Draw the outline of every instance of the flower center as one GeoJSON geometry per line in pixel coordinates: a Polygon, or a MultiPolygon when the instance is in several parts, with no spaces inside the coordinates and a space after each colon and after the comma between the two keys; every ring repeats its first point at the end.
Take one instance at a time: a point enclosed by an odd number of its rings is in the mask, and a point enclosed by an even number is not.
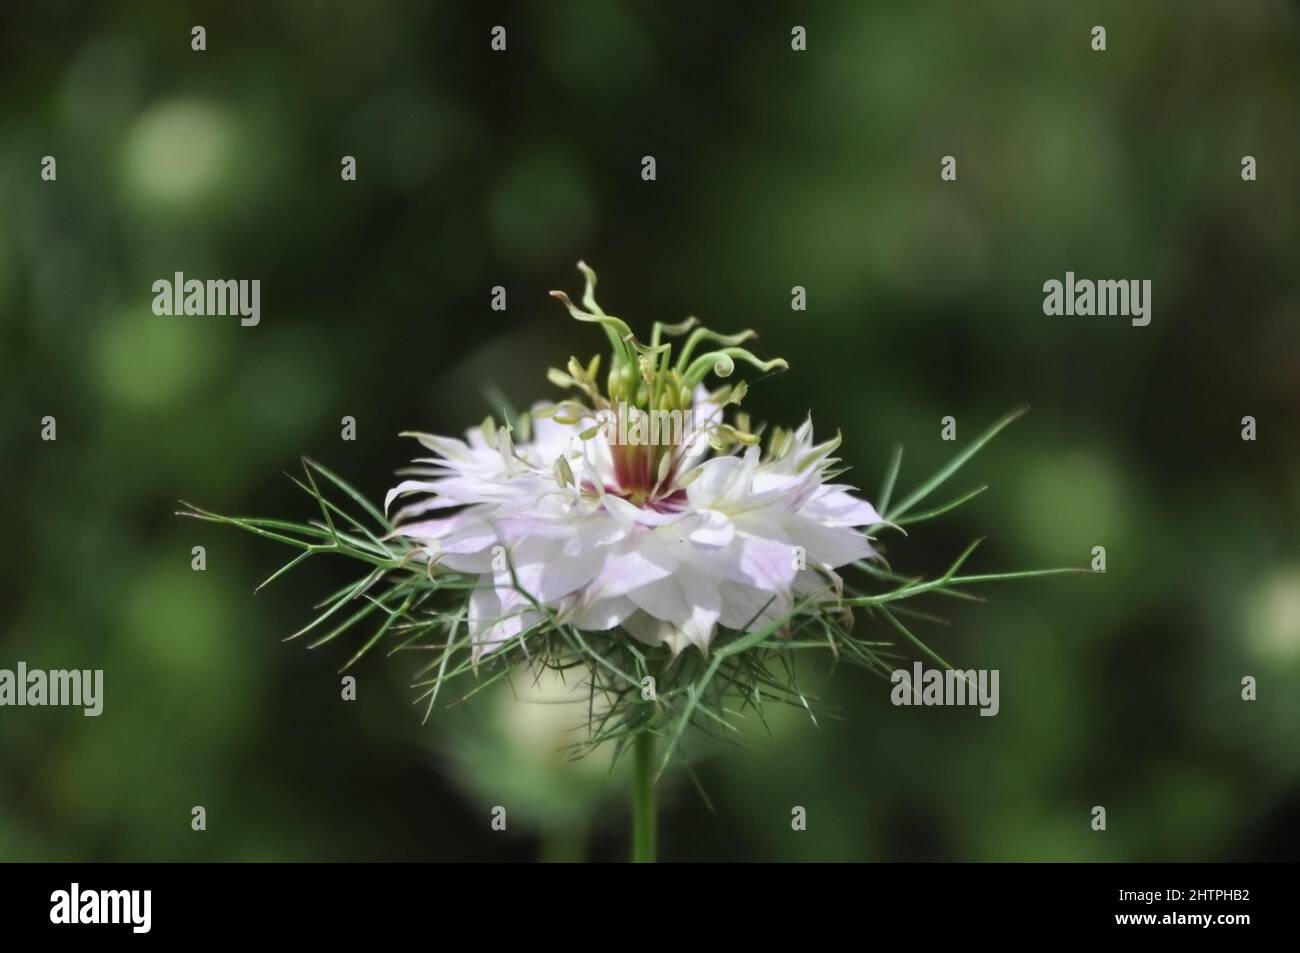
{"type": "Polygon", "coordinates": [[[714,410],[707,420],[698,420],[697,391],[709,375],[730,378],[739,360],[765,372],[788,367],[784,359],[762,360],[741,345],[757,336],[752,330],[726,336],[705,328],[693,317],[677,324],[654,323],[650,343],[642,344],[623,320],[605,313],[595,301],[596,275],[581,261],[578,266],[586,281],[580,309],[561,291],[551,291],[578,321],[600,324],[610,341],[612,356],[603,391],[598,381],[599,354],[585,365],[571,357],[565,372],[552,367],[547,376],[555,385],[580,392],[587,400],[568,398],[549,410],[557,422],[575,424],[595,418],[596,424],[581,432],[585,440],[604,430],[611,450],[618,494],[639,506],[656,505],[682,489],[675,484],[686,452],[703,436],[717,453],[759,443],[759,436],[751,431],[747,415],[738,413],[735,424],[723,423],[721,410],[730,404],[739,404],[748,390],[745,380],[723,387],[708,396],[714,410]],[[677,357],[665,337],[685,337],[677,357]],[[695,354],[706,343],[715,349],[695,354]]]}

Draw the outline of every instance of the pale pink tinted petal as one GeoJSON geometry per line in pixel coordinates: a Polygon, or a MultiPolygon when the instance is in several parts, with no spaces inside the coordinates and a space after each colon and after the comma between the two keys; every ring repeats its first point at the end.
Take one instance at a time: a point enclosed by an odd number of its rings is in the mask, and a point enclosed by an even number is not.
{"type": "Polygon", "coordinates": [[[594,631],[606,631],[623,623],[633,612],[637,611],[634,603],[624,597],[598,600],[592,605],[575,609],[571,622],[580,629],[594,631]]]}
{"type": "Polygon", "coordinates": [[[670,524],[682,519],[682,514],[674,512],[661,512],[651,509],[636,506],[623,498],[607,493],[603,498],[604,507],[615,517],[626,522],[634,522],[648,526],[658,526],[670,524]]]}
{"type": "Polygon", "coordinates": [[[679,568],[680,562],[675,559],[661,546],[656,545],[648,539],[649,535],[643,533],[620,544],[617,551],[609,553],[601,570],[591,585],[591,596],[603,598],[625,595],[632,590],[668,576],[679,568]],[[639,540],[644,541],[644,545],[638,545],[639,540]]]}
{"type": "Polygon", "coordinates": [[[707,546],[727,546],[735,536],[735,527],[731,519],[724,514],[713,509],[700,514],[701,518],[699,522],[689,533],[688,537],[691,542],[707,546]]]}
{"type": "Polygon", "coordinates": [[[783,589],[788,587],[793,580],[798,568],[798,553],[793,545],[784,541],[745,535],[741,540],[739,567],[743,581],[761,588],[772,589],[783,589]]]}
{"type": "Polygon", "coordinates": [[[871,504],[846,492],[847,488],[836,486],[824,486],[808,501],[801,513],[827,525],[848,526],[854,527],[875,525],[881,522],[881,517],[871,504]]]}
{"type": "Polygon", "coordinates": [[[805,548],[807,565],[824,565],[834,568],[872,556],[875,552],[865,535],[853,529],[824,526],[810,520],[800,519],[790,521],[787,531],[792,541],[805,548]]]}
{"type": "Polygon", "coordinates": [[[729,456],[710,459],[701,464],[698,469],[700,474],[687,488],[687,496],[692,506],[698,509],[710,508],[724,503],[731,493],[734,485],[744,469],[744,463],[739,457],[729,456]]]}
{"type": "Polygon", "coordinates": [[[720,583],[719,591],[722,600],[719,622],[726,627],[737,630],[757,630],[770,623],[784,618],[792,605],[789,593],[778,593],[728,581],[720,583]]]}

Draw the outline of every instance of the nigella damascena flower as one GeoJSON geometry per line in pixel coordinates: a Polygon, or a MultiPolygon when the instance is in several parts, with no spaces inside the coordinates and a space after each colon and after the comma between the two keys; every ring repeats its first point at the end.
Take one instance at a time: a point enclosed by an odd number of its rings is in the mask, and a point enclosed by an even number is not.
{"type": "Polygon", "coordinates": [[[518,674],[534,683],[553,676],[580,698],[588,730],[568,747],[574,758],[609,744],[615,758],[632,751],[633,859],[654,858],[655,779],[687,743],[691,729],[737,731],[734,720],[771,702],[814,710],[799,683],[799,655],[827,656],[862,666],[898,684],[903,672],[878,650],[887,643],[851,635],[855,610],[886,626],[947,669],[899,617],[935,618],[901,604],[930,596],[959,596],[967,586],[1078,571],[1070,568],[962,575],[977,539],[936,579],[896,574],[878,559],[868,531],[923,524],[979,496],[982,486],[924,511],[916,509],[1022,412],[1001,418],[935,474],[898,500],[893,495],[902,459],[901,446],[891,457],[876,508],[838,481],[837,438],[817,443],[809,419],[795,430],[760,431],[739,408],[748,385],[730,380],[741,363],[769,373],[786,362],[761,360],[743,346],[754,334],[719,335],[690,321],[654,325],[648,344],[596,304],[594,273],[580,263],[587,282],[581,309],[555,291],[574,318],[601,326],[613,355],[603,376],[599,357],[548,372],[549,381],[569,395],[500,424],[491,417],[463,439],[411,433],[427,451],[388,494],[382,509],[323,464],[305,459],[299,484],[320,512],[313,522],[224,516],[186,503],[181,515],[236,526],[300,551],[267,580],[268,584],[318,553],[347,556],[363,574],[319,604],[317,616],[290,637],[314,633],[312,647],[337,639],[369,618],[378,625],[343,665],[346,670],[378,644],[430,653],[414,678],[428,717],[447,684],[473,682],[453,705],[518,674]],[[857,583],[846,583],[836,571],[852,563],[857,583]]]}
{"type": "Polygon", "coordinates": [[[744,382],[709,392],[705,379],[732,377],[738,361],[766,371],[785,367],[785,361],[762,361],[741,346],[753,332],[725,336],[696,326],[694,319],[675,326],[656,324],[649,345],[638,342],[626,323],[601,311],[594,298],[595,275],[580,263],[587,282],[581,310],[556,291],[575,318],[603,325],[614,353],[603,389],[598,383],[599,359],[549,372],[550,381],[574,394],[556,404],[536,404],[512,429],[489,420],[460,439],[411,433],[430,453],[386,498],[398,534],[410,540],[427,565],[478,576],[466,616],[476,659],[550,617],[592,633],[622,629],[643,643],[668,646],[674,655],[691,646],[705,653],[720,628],[745,633],[788,619],[795,601],[835,601],[843,592],[837,568],[875,555],[866,530],[883,522],[874,507],[835,479],[839,438],[816,444],[810,419],[793,431],[774,429],[765,440],[752,431],[746,415],[732,410],[746,394],[744,382]],[[677,355],[663,337],[685,338],[677,355]]]}
{"type": "Polygon", "coordinates": [[[429,653],[414,682],[427,719],[445,686],[473,675],[472,686],[451,705],[520,674],[537,686],[552,676],[579,698],[587,729],[566,748],[574,758],[606,746],[613,759],[632,752],[632,858],[654,859],[656,779],[681,752],[692,732],[738,731],[735,720],[774,701],[815,713],[798,675],[799,655],[829,655],[890,678],[894,693],[918,689],[913,677],[878,650],[889,643],[852,636],[854,612],[858,608],[949,669],[899,617],[936,618],[901,606],[912,599],[959,594],[967,586],[1080,570],[1073,567],[961,574],[978,541],[972,542],[940,577],[904,576],[874,562],[870,530],[925,523],[979,497],[984,485],[921,512],[916,508],[1024,411],[1002,417],[934,475],[898,500],[893,495],[903,451],[895,449],[880,489],[879,511],[838,481],[837,438],[818,444],[810,419],[794,430],[756,430],[740,407],[747,384],[730,380],[740,363],[768,373],[786,367],[783,360],[762,360],[744,347],[754,333],[718,334],[689,321],[654,325],[648,344],[595,303],[595,275],[580,262],[587,283],[581,309],[554,290],[574,318],[600,325],[613,355],[602,377],[599,357],[546,374],[569,397],[535,406],[503,425],[490,418],[461,439],[414,434],[426,451],[380,507],[317,460],[304,460],[300,485],[321,514],[312,522],[225,516],[186,503],[180,515],[236,527],[299,550],[263,586],[317,554],[345,555],[364,574],[319,603],[317,617],[289,637],[313,633],[312,646],[324,645],[371,618],[378,624],[342,668],[352,667],[378,644],[429,653]],[[852,562],[858,584],[846,584],[835,570],[852,562]]]}

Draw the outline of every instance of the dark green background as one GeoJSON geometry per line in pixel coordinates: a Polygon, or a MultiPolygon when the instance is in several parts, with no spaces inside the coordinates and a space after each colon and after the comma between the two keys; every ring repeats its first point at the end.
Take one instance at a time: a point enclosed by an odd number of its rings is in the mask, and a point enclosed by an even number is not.
{"type": "Polygon", "coordinates": [[[956,664],[1001,670],[1001,714],[891,707],[887,682],[848,669],[812,680],[844,716],[815,727],[795,712],[748,733],[744,750],[693,748],[713,812],[681,777],[665,786],[661,854],[667,859],[1294,859],[1300,818],[1300,286],[1300,16],[1286,2],[789,3],[769,9],[677,3],[42,3],[0,13],[0,290],[1,666],[104,668],[106,711],[96,720],[67,709],[0,709],[0,857],[7,859],[526,859],[539,856],[623,856],[622,777],[555,766],[539,706],[496,698],[421,722],[407,682],[421,659],[370,655],[359,668],[359,701],[340,702],[337,669],[356,646],[281,643],[351,568],[322,561],[253,596],[253,587],[289,555],[271,543],[172,516],[180,497],[220,511],[311,519],[313,506],[280,474],[310,453],[378,499],[413,449],[400,429],[455,433],[483,418],[489,385],[521,404],[552,395],[544,368],[604,347],[599,333],[571,322],[545,292],[580,289],[577,258],[598,269],[602,303],[640,328],[694,313],[719,330],[757,328],[763,355],[787,357],[792,370],[755,386],[747,403],[758,418],[844,430],[843,457],[873,497],[893,444],[905,443],[904,491],[952,454],[938,421],[952,414],[963,442],[1013,406],[1034,408],[962,473],[954,489],[992,483],[972,505],[889,546],[895,569],[934,572],[980,534],[976,572],[1087,562],[1093,545],[1107,547],[1109,572],[989,588],[987,605],[943,604],[953,624],[922,633],[956,664]],[[262,280],[262,322],[153,316],[150,284],[173,273],[262,280]],[[1153,320],[1043,316],[1041,284],[1065,274],[1153,281],[1153,320]],[[508,53],[489,52],[489,29],[508,27],[508,53]],[[959,181],[939,181],[940,157],[957,156],[959,181]],[[489,830],[490,808],[511,811],[507,834],[489,830]],[[488,309],[492,285],[508,288],[508,312],[488,309]],[[357,156],[358,181],[340,181],[340,156],[357,156]],[[792,25],[807,26],[808,52],[790,51],[792,25]],[[1108,51],[1090,51],[1092,25],[1108,27],[1108,51]],[[39,440],[42,416],[58,418],[58,442],[39,440]],[[190,831],[192,805],[208,808],[208,831],[190,831]],[[358,419],[359,440],[339,440],[341,416],[358,419]],[[1240,180],[1244,154],[1258,157],[1259,181],[1240,180]],[[1242,676],[1258,678],[1259,701],[1240,700],[1242,676]],[[791,806],[808,809],[808,831],[790,831],[791,806]],[[57,183],[38,178],[45,154],[58,158],[57,183]],[[207,52],[190,51],[192,25],[207,27],[207,52]],[[788,306],[794,284],[809,290],[805,314],[788,306]],[[191,572],[190,547],[202,544],[209,569],[191,572]],[[645,154],[657,157],[658,181],[639,178],[645,154]],[[1245,414],[1258,418],[1258,441],[1240,439],[1245,414]],[[1088,826],[1096,804],[1108,808],[1107,832],[1088,826]]]}

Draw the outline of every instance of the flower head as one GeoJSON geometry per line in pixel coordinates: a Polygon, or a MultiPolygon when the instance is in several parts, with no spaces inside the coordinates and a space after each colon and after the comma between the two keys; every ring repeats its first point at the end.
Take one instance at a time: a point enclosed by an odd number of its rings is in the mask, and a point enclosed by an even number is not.
{"type": "Polygon", "coordinates": [[[575,319],[600,325],[610,341],[611,357],[602,378],[600,357],[549,371],[549,380],[568,395],[500,423],[490,417],[461,439],[411,433],[427,451],[379,508],[325,465],[305,458],[298,485],[315,502],[320,517],[312,522],[225,516],[185,503],[181,515],[231,525],[299,550],[263,586],[317,554],[345,555],[363,574],[318,604],[316,617],[289,638],[315,633],[311,647],[332,641],[370,618],[377,626],[344,664],[346,670],[379,644],[426,653],[413,681],[428,718],[447,684],[473,682],[454,704],[521,673],[536,683],[552,675],[586,693],[587,733],[569,746],[574,758],[612,743],[616,757],[633,746],[638,790],[647,790],[653,760],[661,773],[680,752],[690,729],[737,731],[736,718],[774,703],[798,706],[814,717],[816,701],[801,688],[798,659],[825,655],[893,679],[897,665],[875,633],[853,635],[855,612],[884,625],[933,660],[950,667],[909,629],[902,616],[936,620],[903,604],[932,597],[967,597],[966,586],[1079,571],[1075,567],[962,575],[977,539],[940,576],[901,575],[877,563],[869,530],[913,526],[949,513],[981,494],[983,485],[925,510],[917,508],[1024,411],[1002,417],[914,490],[894,498],[903,448],[892,455],[875,508],[838,482],[837,438],[818,444],[808,420],[794,430],[755,428],[739,409],[748,385],[729,380],[741,364],[766,373],[785,368],[784,360],[762,360],[744,346],[754,334],[718,335],[691,319],[676,325],[654,324],[648,344],[596,304],[594,273],[580,264],[587,281],[581,309],[555,291],[575,319]],[[847,583],[836,572],[850,562],[858,573],[847,583]]]}
{"type": "Polygon", "coordinates": [[[411,433],[433,455],[417,459],[413,476],[388,492],[386,508],[402,500],[393,517],[396,533],[410,540],[427,564],[478,576],[467,610],[476,659],[551,616],[584,632],[622,629],[645,644],[669,646],[674,655],[693,645],[705,653],[719,628],[751,632],[788,617],[796,598],[835,600],[843,589],[835,568],[875,555],[865,530],[883,520],[850,486],[835,483],[839,438],[816,444],[810,419],[794,430],[773,429],[764,443],[745,415],[735,410],[748,389],[743,381],[709,391],[707,378],[731,378],[739,362],[767,372],[787,366],[783,360],[762,361],[743,346],[754,334],[721,335],[699,326],[694,318],[677,325],[655,324],[649,344],[640,342],[625,322],[602,311],[595,300],[595,273],[580,263],[587,282],[581,309],[554,291],[575,318],[602,326],[613,351],[603,389],[598,380],[600,357],[549,371],[549,380],[570,394],[556,403],[538,403],[512,427],[489,419],[460,439],[411,433]],[[677,355],[666,337],[685,338],[677,355]]]}

